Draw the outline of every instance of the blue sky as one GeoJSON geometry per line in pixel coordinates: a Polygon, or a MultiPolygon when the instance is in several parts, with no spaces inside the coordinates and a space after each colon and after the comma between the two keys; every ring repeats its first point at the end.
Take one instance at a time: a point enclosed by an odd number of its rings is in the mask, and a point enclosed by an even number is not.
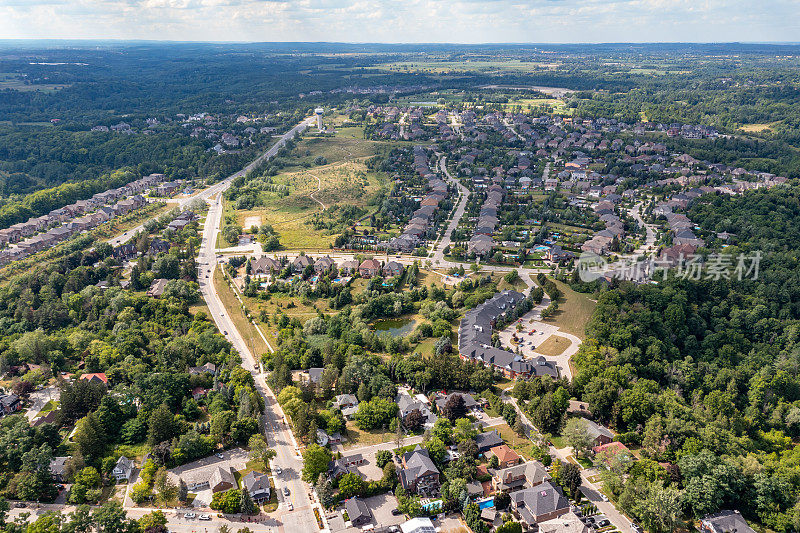
{"type": "Polygon", "coordinates": [[[500,42],[563,43],[578,42],[639,42],[800,41],[800,0],[356,0],[0,0],[0,38],[140,39],[205,41],[286,41],[495,43],[500,42]]]}

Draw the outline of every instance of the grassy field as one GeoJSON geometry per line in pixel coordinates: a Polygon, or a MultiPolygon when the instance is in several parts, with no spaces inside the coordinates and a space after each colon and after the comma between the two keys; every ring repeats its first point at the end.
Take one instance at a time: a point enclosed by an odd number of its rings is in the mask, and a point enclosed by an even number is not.
{"type": "Polygon", "coordinates": [[[375,430],[365,431],[361,430],[350,420],[347,424],[347,440],[343,445],[344,449],[373,445],[388,442],[392,442],[395,438],[395,433],[387,430],[375,430]]]}
{"type": "Polygon", "coordinates": [[[10,89],[22,92],[29,92],[38,91],[50,93],[70,86],[72,84],[26,84],[25,81],[18,78],[18,74],[12,73],[0,73],[0,90],[10,89]]]}
{"type": "Polygon", "coordinates": [[[282,246],[287,250],[328,250],[337,234],[328,230],[316,230],[310,223],[314,215],[334,206],[357,206],[367,209],[367,204],[385,185],[386,179],[383,174],[370,171],[363,162],[365,158],[374,154],[381,143],[359,140],[354,131],[352,137],[313,137],[304,139],[298,143],[297,155],[284,159],[284,171],[271,179],[274,184],[284,186],[290,192],[286,197],[277,192],[265,191],[261,193],[262,203],[267,206],[245,211],[236,211],[236,220],[240,226],[245,227],[256,218],[272,226],[278,234],[282,246]],[[313,166],[316,157],[324,157],[327,163],[323,165],[313,166]],[[303,167],[303,163],[311,164],[309,168],[303,167]]]}
{"type": "Polygon", "coordinates": [[[597,304],[584,294],[578,293],[559,281],[554,281],[564,295],[559,304],[559,308],[552,317],[544,321],[545,322],[559,326],[560,330],[575,335],[584,340],[586,326],[597,304]]]}
{"type": "MultiPolygon", "coordinates": [[[[241,306],[232,289],[228,284],[219,269],[215,269],[213,275],[213,282],[223,304],[237,329],[241,334],[246,344],[256,358],[269,351],[267,346],[252,323],[247,319],[241,306]]],[[[249,307],[251,313],[255,310],[251,307],[249,307]]]]}
{"type": "Polygon", "coordinates": [[[491,427],[490,429],[497,430],[501,437],[509,447],[521,455],[526,453],[531,444],[530,440],[524,436],[520,436],[515,432],[506,424],[504,423],[500,425],[491,427]]]}
{"type": "Polygon", "coordinates": [[[566,101],[556,98],[522,98],[520,99],[514,99],[503,105],[507,108],[513,108],[519,106],[524,109],[535,108],[544,106],[548,106],[552,108],[554,113],[565,115],[571,115],[574,110],[566,106],[566,101]]]}
{"type": "Polygon", "coordinates": [[[535,349],[536,352],[546,356],[554,357],[562,354],[566,348],[568,348],[571,344],[569,340],[557,335],[552,335],[535,349]]]}
{"type": "Polygon", "coordinates": [[[741,130],[747,133],[757,133],[770,132],[773,128],[773,124],[745,124],[740,127],[740,131],[741,130]]]}

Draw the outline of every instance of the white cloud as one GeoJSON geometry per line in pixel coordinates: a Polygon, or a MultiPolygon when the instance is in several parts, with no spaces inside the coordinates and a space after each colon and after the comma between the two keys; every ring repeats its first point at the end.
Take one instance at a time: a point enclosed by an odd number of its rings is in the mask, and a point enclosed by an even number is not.
{"type": "Polygon", "coordinates": [[[661,41],[765,41],[798,40],[800,21],[795,0],[769,0],[758,2],[747,0],[405,0],[176,0],[0,0],[0,35],[7,38],[94,38],[256,41],[434,42],[588,42],[661,41]]]}

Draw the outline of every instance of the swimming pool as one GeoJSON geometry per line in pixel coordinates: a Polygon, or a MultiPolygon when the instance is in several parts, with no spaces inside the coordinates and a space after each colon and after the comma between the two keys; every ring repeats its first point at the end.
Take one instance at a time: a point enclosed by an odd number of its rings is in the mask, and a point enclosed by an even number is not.
{"type": "Polygon", "coordinates": [[[421,507],[424,511],[429,512],[440,511],[442,504],[442,500],[437,500],[433,501],[422,503],[421,507]]]}
{"type": "Polygon", "coordinates": [[[492,497],[479,502],[478,503],[480,509],[482,510],[488,508],[492,508],[495,506],[494,502],[494,498],[492,497]]]}

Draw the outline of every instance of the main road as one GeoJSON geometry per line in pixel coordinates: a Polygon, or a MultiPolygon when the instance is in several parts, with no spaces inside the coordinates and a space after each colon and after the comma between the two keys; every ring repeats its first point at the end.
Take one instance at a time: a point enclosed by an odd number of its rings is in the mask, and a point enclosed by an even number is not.
{"type": "MultiPolygon", "coordinates": [[[[292,139],[295,135],[305,130],[309,125],[313,123],[313,118],[303,121],[281,136],[277,142],[253,161],[243,168],[225,179],[193,195],[177,199],[175,205],[178,209],[182,209],[196,200],[207,201],[226,190],[234,179],[244,175],[254,169],[264,161],[276,155],[279,150],[283,147],[287,140],[292,139]]],[[[132,239],[136,234],[144,230],[146,222],[120,235],[109,240],[108,243],[115,247],[125,243],[132,239]]]]}
{"type": "Polygon", "coordinates": [[[230,185],[233,179],[244,174],[265,160],[275,155],[282,146],[297,133],[305,130],[314,119],[308,118],[283,135],[275,145],[247,167],[213,186],[214,190],[206,196],[210,203],[204,226],[203,237],[198,257],[199,283],[202,295],[217,326],[241,355],[243,367],[252,373],[257,389],[265,400],[265,431],[268,442],[276,451],[277,455],[272,462],[273,473],[280,467],[283,473],[274,476],[275,486],[279,493],[279,510],[272,515],[281,531],[314,531],[318,529],[313,511],[309,488],[301,481],[302,460],[294,438],[286,422],[284,414],[267,384],[258,359],[260,355],[252,353],[228,313],[214,287],[213,276],[218,264],[216,250],[217,236],[220,230],[223,208],[222,194],[230,185]],[[290,512],[289,503],[294,508],[290,512]]]}

